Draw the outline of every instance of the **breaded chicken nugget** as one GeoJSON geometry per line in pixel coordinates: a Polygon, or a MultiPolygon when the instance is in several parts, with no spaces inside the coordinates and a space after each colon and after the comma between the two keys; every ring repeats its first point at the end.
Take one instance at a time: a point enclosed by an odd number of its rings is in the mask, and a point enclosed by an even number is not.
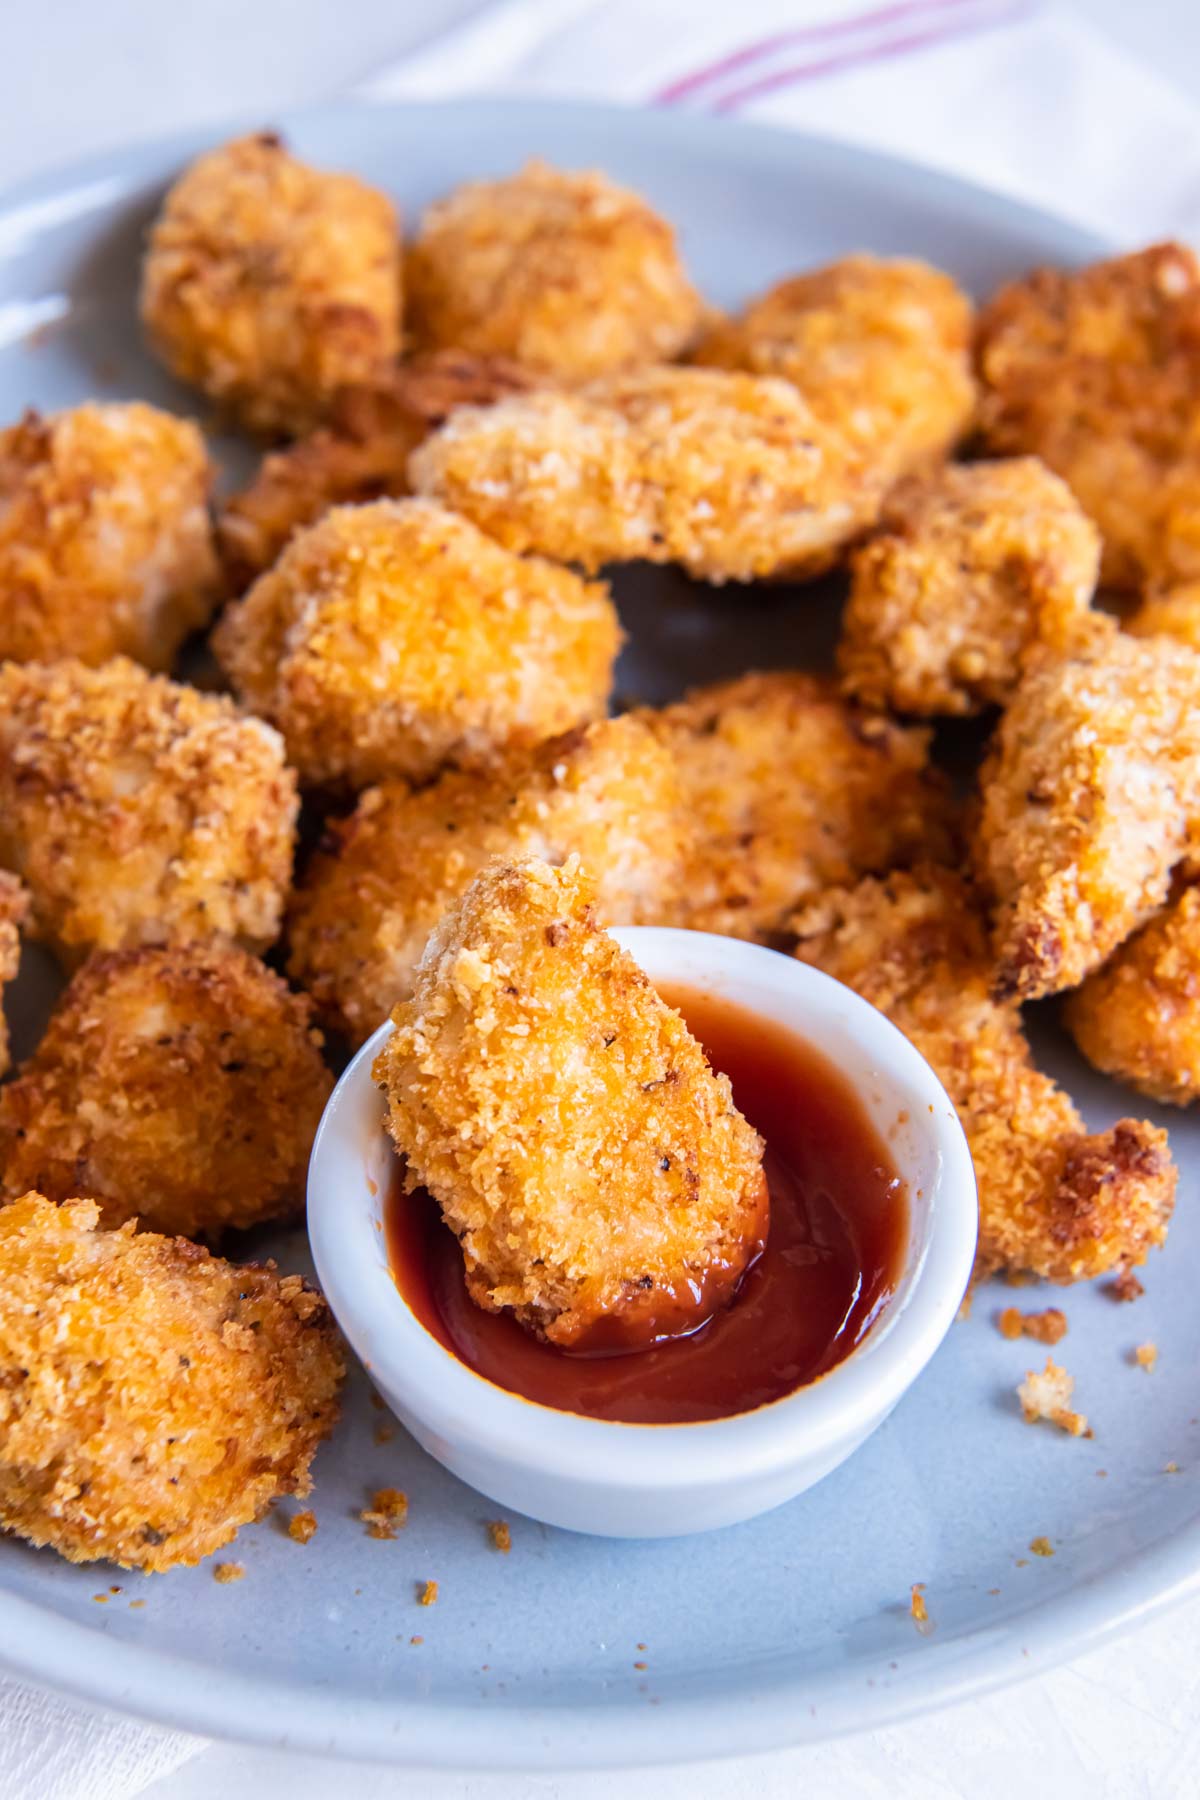
{"type": "Polygon", "coordinates": [[[1138,1264],[1165,1239],[1177,1178],[1164,1131],[1130,1118],[1090,1135],[1068,1096],[1034,1066],[1015,1000],[995,999],[984,912],[961,877],[949,870],[927,868],[824,894],[794,919],[798,957],[848,984],[892,1019],[930,1062],[960,1113],[973,1155],[979,1187],[980,1226],[975,1275],[1025,1271],[1064,1284],[1138,1264]]]}
{"type": "Polygon", "coordinates": [[[405,1183],[429,1190],[462,1244],[469,1292],[484,1310],[511,1308],[524,1324],[560,1347],[629,1347],[692,1328],[728,1299],[766,1234],[767,1200],[762,1141],[736,1109],[727,1076],[714,1074],[679,1014],[666,1006],[633,961],[596,923],[596,889],[574,858],[557,871],[532,858],[487,868],[440,923],[418,970],[414,994],[395,1009],[395,1028],[375,1062],[375,1078],[387,1092],[389,1129],[405,1159],[405,1183]]]}
{"type": "Polygon", "coordinates": [[[0,660],[30,661],[72,655],[93,665],[122,652],[156,669],[168,668],[185,636],[206,623],[222,589],[207,508],[211,472],[204,441],[195,425],[148,405],[87,403],[45,418],[32,411],[0,435],[0,660]]]}
{"type": "Polygon", "coordinates": [[[633,559],[679,564],[695,576],[715,582],[816,574],[829,566],[871,515],[863,473],[840,437],[820,423],[797,391],[787,382],[719,370],[651,367],[591,385],[577,394],[540,392],[503,401],[485,410],[462,408],[415,452],[408,467],[413,488],[459,510],[512,550],[532,550],[589,568],[633,559]]]}
{"type": "Polygon", "coordinates": [[[1104,538],[1104,579],[1109,586],[1137,588],[1144,577],[1173,580],[1200,576],[1200,259],[1181,243],[1165,243],[1071,272],[1043,268],[1003,288],[980,314],[977,355],[983,390],[979,421],[987,444],[998,453],[1035,453],[1068,482],[1104,538]]]}
{"type": "Polygon", "coordinates": [[[1146,593],[1138,606],[1124,622],[1126,630],[1138,637],[1167,636],[1200,651],[1200,580],[1167,588],[1153,587],[1146,593]]]}
{"type": "Polygon", "coordinates": [[[1081,1051],[1095,1067],[1160,1102],[1187,1106],[1200,1094],[1200,888],[1188,887],[1125,944],[1067,1000],[1063,1017],[1081,1051]]]}
{"type": "Polygon", "coordinates": [[[1134,639],[1101,614],[1088,621],[1072,651],[1035,650],[1003,717],[980,775],[981,799],[975,847],[976,866],[994,900],[998,977],[1004,989],[1028,998],[1076,986],[1166,900],[1172,870],[1187,854],[1195,821],[1200,820],[1200,655],[1168,638],[1134,639]]]}
{"type": "Polygon", "coordinates": [[[878,496],[898,477],[941,460],[969,428],[976,396],[970,361],[972,310],[970,301],[948,275],[920,261],[856,255],[782,281],[750,304],[737,318],[722,321],[700,344],[694,360],[705,364],[784,378],[797,386],[821,423],[849,438],[871,471],[878,496]]]}
{"type": "Polygon", "coordinates": [[[297,795],[279,736],[261,721],[241,716],[231,701],[156,677],[123,658],[93,670],[77,662],[0,666],[0,863],[20,874],[30,888],[35,929],[70,963],[92,948],[117,948],[181,938],[229,940],[260,950],[275,940],[290,879],[297,795]]]}
{"type": "Polygon", "coordinates": [[[312,860],[294,898],[289,921],[290,974],[313,995],[324,1022],[358,1043],[410,992],[413,973],[433,927],[479,871],[492,859],[534,855],[554,864],[577,852],[597,874],[598,902],[605,923],[655,923],[674,918],[680,904],[689,826],[673,761],[640,720],[630,716],[595,723],[484,773],[451,771],[417,793],[398,781],[364,792],[353,815],[331,829],[327,844],[312,860]]]}
{"type": "Polygon", "coordinates": [[[569,384],[641,364],[670,361],[684,349],[699,325],[701,306],[680,261],[671,227],[639,195],[616,185],[597,171],[566,173],[535,159],[515,175],[499,180],[464,184],[427,210],[407,257],[406,276],[413,333],[421,346],[457,348],[478,355],[507,357],[544,376],[569,384]]]}
{"type": "Polygon", "coordinates": [[[694,691],[676,705],[637,713],[675,760],[694,841],[676,923],[729,935],[753,937],[771,933],[793,907],[826,887],[912,859],[950,854],[950,806],[947,786],[928,766],[929,734],[846,704],[830,679],[807,673],[754,674],[694,691]]]}
{"type": "Polygon", "coordinates": [[[398,219],[389,197],[350,176],[316,171],[290,154],[279,136],[266,132],[232,141],[196,160],[171,188],[151,232],[142,272],[140,314],[154,347],[177,376],[201,389],[250,430],[269,436],[296,434],[318,423],[338,387],[371,381],[393,361],[400,349],[401,279],[398,219]]]}
{"type": "Polygon", "coordinates": [[[83,1199],[59,1206],[31,1193],[0,1210],[0,1526],[77,1563],[103,1559],[152,1572],[196,1562],[224,1544],[279,1496],[309,1492],[311,1457],[334,1423],[344,1364],[325,1301],[297,1275],[279,1277],[272,1264],[235,1267],[187,1241],[124,1228],[99,1230],[97,1206],[83,1199]]]}
{"type": "Polygon", "coordinates": [[[867,704],[926,716],[971,714],[1007,700],[1016,682],[1021,657],[1033,642],[1061,642],[1090,603],[1097,580],[1100,550],[1098,533],[1063,482],[1034,458],[947,466],[929,479],[907,479],[892,491],[885,505],[881,532],[855,553],[838,661],[846,691],[867,704]]]}
{"type": "Polygon", "coordinates": [[[234,948],[195,944],[93,954],[77,972],[57,1007],[35,1054],[0,1092],[0,1189],[10,1197],[34,1189],[59,1202],[84,1187],[110,1226],[134,1217],[164,1233],[215,1239],[224,1231],[291,1215],[302,1205],[308,1153],[332,1083],[311,1024],[311,1005],[253,956],[234,948]]]}
{"type": "Polygon", "coordinates": [[[606,588],[541,559],[517,557],[460,517],[427,501],[411,499],[335,508],[292,540],[276,565],[224,614],[211,642],[218,658],[243,702],[280,730],[302,782],[360,787],[391,777],[425,780],[446,762],[485,765],[507,749],[531,745],[603,712],[622,633],[606,588]]]}
{"type": "Polygon", "coordinates": [[[331,402],[327,423],[290,446],[266,454],[251,484],[227,502],[217,518],[217,538],[231,591],[240,594],[276,560],[295,530],[312,523],[335,504],[408,494],[407,463],[412,450],[460,405],[487,405],[507,394],[523,391],[530,383],[516,365],[445,350],[401,365],[375,386],[340,389],[331,402]]]}
{"type": "MultiPolygon", "coordinates": [[[[0,871],[0,1001],[2,1001],[4,987],[16,977],[20,960],[20,931],[28,910],[29,896],[18,880],[4,871],[0,871]]],[[[8,1031],[3,1009],[0,1004],[0,1076],[6,1072],[10,1063],[8,1031]]]]}

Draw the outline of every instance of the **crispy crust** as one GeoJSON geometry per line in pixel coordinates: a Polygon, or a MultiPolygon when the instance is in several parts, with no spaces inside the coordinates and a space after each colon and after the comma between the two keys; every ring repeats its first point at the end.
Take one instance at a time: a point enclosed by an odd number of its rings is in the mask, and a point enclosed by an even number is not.
{"type": "Polygon", "coordinates": [[[523,1322],[558,1345],[579,1344],[600,1328],[634,1332],[683,1308],[696,1321],[730,1293],[766,1226],[761,1140],[735,1108],[728,1078],[710,1071],[703,1050],[633,962],[595,923],[595,888],[574,859],[557,871],[530,859],[491,867],[478,877],[440,924],[419,967],[413,997],[395,1008],[395,1028],[375,1063],[375,1076],[388,1093],[388,1127],[404,1156],[408,1187],[426,1186],[462,1243],[471,1297],[488,1311],[511,1307],[523,1322]],[[690,1293],[698,1288],[705,1298],[699,1314],[690,1293]]]}
{"type": "Polygon", "coordinates": [[[1034,642],[1062,643],[1092,599],[1099,569],[1100,537],[1065,484],[1034,458],[947,466],[930,479],[908,479],[893,490],[884,508],[881,532],[855,553],[838,661],[846,692],[869,705],[925,716],[973,714],[1010,698],[1024,653],[1034,642]]]}
{"type": "Polygon", "coordinates": [[[140,313],[154,348],[177,376],[201,389],[250,430],[268,436],[297,434],[319,423],[336,389],[380,376],[400,350],[401,277],[398,221],[390,198],[352,177],[316,171],[295,158],[273,132],[232,141],[195,161],[173,186],[152,229],[142,272],[140,313]]]}
{"type": "Polygon", "coordinates": [[[824,888],[915,858],[940,858],[952,851],[948,788],[928,764],[928,732],[905,727],[844,702],[830,679],[806,673],[753,674],[697,690],[667,709],[637,713],[675,760],[694,843],[676,923],[744,938],[777,930],[792,909],[824,888]]]}
{"type": "Polygon", "coordinates": [[[643,199],[596,171],[566,173],[536,160],[506,179],[464,184],[427,210],[405,263],[412,329],[419,346],[463,349],[475,355],[507,357],[544,376],[574,383],[640,364],[671,360],[685,348],[700,323],[700,302],[680,262],[672,229],[643,199]]]}
{"type": "Polygon", "coordinates": [[[306,784],[359,788],[392,777],[426,780],[449,760],[464,766],[486,765],[507,750],[530,746],[604,712],[621,633],[606,587],[541,559],[516,557],[459,517],[425,500],[383,501],[334,509],[294,539],[275,566],[226,612],[213,637],[213,649],[242,700],[282,732],[292,764],[306,784]]]}
{"type": "Polygon", "coordinates": [[[703,368],[648,368],[591,385],[575,394],[539,392],[502,401],[489,409],[461,408],[415,452],[408,467],[413,488],[459,510],[512,550],[535,551],[589,568],[633,559],[679,564],[694,575],[716,583],[788,575],[799,579],[829,567],[872,515],[862,469],[841,438],[820,423],[795,388],[779,380],[703,368]]]}
{"type": "Polygon", "coordinates": [[[1065,1284],[1141,1263],[1165,1239],[1177,1178],[1163,1130],[1125,1118],[1105,1132],[1089,1135],[1069,1096],[1035,1068],[1015,1001],[995,999],[984,914],[961,876],[940,868],[891,875],[824,895],[793,919],[798,957],[847,983],[890,1017],[930,1062],[960,1113],[974,1159],[979,1188],[980,1224],[976,1277],[1007,1269],[1065,1284]]]}
{"type": "Polygon", "coordinates": [[[184,637],[206,623],[221,593],[221,576],[213,545],[207,506],[211,472],[204,441],[196,426],[145,404],[85,404],[46,418],[29,410],[18,424],[0,434],[0,660],[30,661],[72,655],[93,665],[124,653],[156,669],[168,669],[184,637]]]}
{"type": "MultiPolygon", "coordinates": [[[[29,895],[20,882],[12,875],[0,870],[0,1002],[5,986],[17,976],[20,960],[20,931],[29,910],[29,895]]],[[[4,1074],[10,1066],[9,1036],[3,1008],[0,1004],[0,1075],[4,1074]]]]}
{"type": "Polygon", "coordinates": [[[0,1525],[75,1562],[105,1559],[150,1572],[194,1563],[226,1543],[277,1496],[309,1492],[311,1456],[334,1423],[344,1363],[327,1306],[299,1276],[278,1276],[273,1265],[234,1267],[189,1242],[125,1228],[101,1231],[95,1204],[80,1199],[59,1207],[32,1193],[0,1210],[0,1525]]]}
{"type": "Polygon", "coordinates": [[[1200,813],[1200,656],[1167,638],[1136,639],[1118,630],[1110,619],[1095,615],[1070,651],[1035,651],[1001,722],[981,774],[981,800],[975,848],[976,867],[994,898],[998,978],[1006,989],[1030,998],[1076,986],[1166,900],[1172,869],[1188,853],[1191,824],[1200,813]]]}
{"type": "Polygon", "coordinates": [[[239,595],[275,562],[292,535],[338,504],[407,495],[407,463],[412,450],[460,405],[488,405],[500,397],[527,389],[529,379],[516,366],[497,359],[472,358],[460,352],[444,351],[408,361],[374,386],[339,389],[331,403],[327,423],[293,444],[265,456],[251,484],[224,504],[217,521],[218,542],[231,590],[239,595]]]}
{"type": "Polygon", "coordinates": [[[1176,581],[1200,575],[1200,262],[1190,249],[1170,241],[1075,272],[1041,269],[1001,290],[980,314],[977,357],[983,388],[979,419],[985,440],[996,453],[1035,453],[1067,481],[1104,536],[1104,581],[1112,587],[1137,588],[1145,577],[1176,581]]]}
{"type": "Polygon", "coordinates": [[[1144,595],[1140,604],[1124,622],[1126,630],[1138,637],[1167,636],[1188,645],[1194,650],[1200,650],[1200,580],[1167,588],[1153,587],[1144,595]]]}
{"type": "Polygon", "coordinates": [[[1187,888],[1114,954],[1105,965],[1068,998],[1063,1018],[1080,1048],[1095,1067],[1160,1102],[1187,1106],[1200,1094],[1200,888],[1187,888]]]}
{"type": "Polygon", "coordinates": [[[355,1042],[363,1040],[410,990],[413,973],[434,925],[491,858],[535,854],[553,864],[577,852],[598,875],[598,903],[605,922],[650,924],[674,916],[683,882],[687,824],[674,765],[643,723],[629,716],[595,723],[488,773],[449,772],[421,791],[394,782],[363,793],[353,815],[332,828],[326,845],[312,861],[294,897],[289,922],[290,973],[313,996],[323,1021],[355,1042]]]}
{"type": "Polygon", "coordinates": [[[0,666],[0,861],[19,873],[30,888],[35,929],[69,962],[93,947],[115,948],[176,938],[229,939],[261,950],[277,936],[290,875],[297,802],[294,777],[285,764],[281,739],[266,724],[240,716],[231,701],[155,677],[122,658],[93,671],[76,662],[0,666]]]}
{"type": "Polygon", "coordinates": [[[309,1150],[332,1083],[311,1024],[311,1005],[254,957],[236,949],[191,945],[93,954],[77,972],[52,1017],[39,1048],[15,1079],[0,1088],[0,1183],[9,1197],[34,1189],[59,1202],[82,1188],[100,1204],[103,1224],[117,1225],[132,1217],[169,1234],[215,1239],[225,1230],[292,1216],[301,1207],[309,1150]]]}

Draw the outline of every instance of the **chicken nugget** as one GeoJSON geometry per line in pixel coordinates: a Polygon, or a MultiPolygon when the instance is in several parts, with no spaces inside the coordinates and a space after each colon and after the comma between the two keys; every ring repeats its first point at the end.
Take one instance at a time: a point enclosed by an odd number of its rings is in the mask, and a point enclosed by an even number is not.
{"type": "Polygon", "coordinates": [[[1034,1066],[1015,999],[996,999],[984,911],[960,874],[926,867],[824,894],[793,919],[797,957],[844,982],[889,1016],[932,1066],[959,1112],[975,1163],[981,1211],[975,1277],[1006,1270],[1065,1284],[1138,1264],[1165,1238],[1178,1178],[1163,1130],[1125,1118],[1102,1133],[1089,1134],[1068,1095],[1034,1066]]]}
{"type": "MultiPolygon", "coordinates": [[[[3,998],[3,989],[17,976],[20,960],[20,931],[28,911],[29,897],[19,880],[0,869],[0,1003],[3,998]]],[[[10,1064],[9,1036],[2,1004],[0,1004],[0,1076],[6,1072],[10,1064]]]]}
{"type": "Polygon", "coordinates": [[[538,392],[509,399],[487,409],[461,408],[413,454],[408,468],[413,488],[453,506],[514,551],[535,551],[592,569],[609,562],[677,563],[699,578],[717,583],[779,576],[806,577],[828,568],[871,516],[862,471],[840,436],[821,424],[795,388],[780,380],[705,368],[648,368],[590,385],[574,394],[538,392]]]}
{"type": "Polygon", "coordinates": [[[434,925],[490,859],[534,855],[555,864],[577,852],[596,873],[600,911],[606,923],[658,923],[676,916],[684,879],[688,823],[673,761],[641,720],[628,716],[595,723],[486,772],[451,771],[420,792],[394,782],[364,792],[353,815],[331,828],[326,845],[313,859],[294,897],[289,921],[290,973],[314,997],[323,1021],[355,1042],[362,1041],[410,990],[413,973],[434,925]]]}
{"type": "Polygon", "coordinates": [[[736,1109],[727,1076],[715,1074],[680,1016],[663,1002],[634,962],[596,923],[596,888],[574,857],[558,871],[531,857],[485,869],[440,923],[417,972],[413,996],[394,1010],[395,1029],[376,1058],[374,1076],[387,1093],[389,1129],[405,1159],[405,1184],[429,1190],[463,1247],[468,1292],[485,1311],[511,1309],[522,1323],[558,1346],[591,1349],[637,1346],[694,1326],[731,1298],[744,1269],[766,1240],[767,1200],[762,1141],[736,1109]]]}
{"type": "Polygon", "coordinates": [[[297,434],[318,424],[338,387],[374,380],[395,359],[400,349],[401,273],[398,219],[388,196],[348,175],[319,172],[290,154],[280,136],[265,132],[232,141],[197,159],[171,188],[150,234],[141,280],[140,313],[152,345],[177,377],[201,389],[247,429],[266,436],[297,434]]]}
{"type": "Polygon", "coordinates": [[[308,1494],[312,1454],[334,1425],[344,1362],[325,1301],[297,1275],[278,1276],[273,1264],[234,1266],[186,1240],[134,1229],[101,1230],[95,1203],[77,1199],[60,1206],[30,1193],[0,1210],[0,1526],[75,1563],[103,1559],[151,1572],[194,1563],[223,1545],[279,1496],[308,1494]]]}
{"type": "Polygon", "coordinates": [[[1189,886],[1128,941],[1067,1000],[1063,1019],[1082,1052],[1095,1067],[1158,1101],[1182,1106],[1190,1104],[1200,1092],[1200,889],[1189,886]]]}
{"type": "Polygon", "coordinates": [[[985,441],[998,454],[1035,453],[1066,480],[1103,535],[1103,579],[1110,587],[1137,588],[1145,578],[1173,581],[1200,577],[1200,259],[1183,244],[1168,242],[1073,271],[1040,269],[1002,289],[980,313],[976,356],[983,390],[978,421],[985,441]]]}
{"type": "Polygon", "coordinates": [[[847,704],[830,679],[810,673],[753,674],[694,691],[675,705],[637,713],[672,756],[678,772],[693,839],[677,924],[750,939],[772,933],[795,906],[823,889],[907,860],[951,854],[950,803],[947,785],[928,765],[929,734],[847,704]]]}
{"type": "Polygon", "coordinates": [[[267,724],[240,715],[232,701],[154,676],[120,657],[92,670],[77,662],[0,666],[0,863],[20,875],[30,889],[35,930],[70,964],[94,947],[112,949],[181,938],[228,940],[262,950],[277,936],[290,877],[297,802],[295,778],[285,764],[282,740],[267,724]]]}
{"type": "Polygon", "coordinates": [[[929,479],[906,479],[887,497],[880,533],[855,552],[838,662],[846,691],[866,704],[924,716],[967,715],[1006,701],[1014,688],[1023,654],[1033,642],[1061,642],[1090,603],[1098,577],[1100,537],[1064,483],[1034,458],[947,466],[929,479]]]}
{"type": "Polygon", "coordinates": [[[919,261],[855,255],[782,281],[751,303],[738,317],[720,322],[696,349],[696,362],[786,379],[797,386],[821,424],[849,438],[868,466],[878,498],[899,477],[941,461],[967,431],[976,398],[971,366],[972,305],[948,274],[919,261]]]}
{"type": "Polygon", "coordinates": [[[407,362],[373,386],[339,389],[331,403],[327,423],[293,444],[266,454],[251,484],[226,502],[217,519],[217,540],[232,592],[239,594],[276,561],[292,534],[338,504],[407,495],[407,463],[412,450],[460,405],[483,405],[529,386],[528,378],[514,365],[446,350],[407,362]]]}
{"type": "Polygon", "coordinates": [[[0,436],[0,660],[51,660],[69,654],[94,665],[122,652],[156,669],[168,669],[185,637],[208,621],[222,586],[207,509],[211,470],[204,441],[196,425],[144,404],[88,403],[44,418],[32,410],[0,436]]]}
{"type": "Polygon", "coordinates": [[[606,587],[541,559],[516,557],[459,516],[422,499],[337,507],[293,539],[277,563],[223,617],[212,639],[217,657],[244,703],[279,729],[303,783],[358,788],[392,777],[426,780],[444,764],[486,765],[507,749],[534,744],[603,712],[622,633],[606,587]]]}
{"type": "Polygon", "coordinates": [[[106,1226],[139,1216],[145,1226],[168,1233],[215,1239],[225,1230],[291,1216],[302,1206],[308,1154],[333,1080],[320,1055],[321,1036],[311,1027],[311,1006],[257,959],[237,948],[195,944],[95,953],[80,967],[60,1001],[35,1054],[0,1092],[0,1189],[11,1197],[32,1189],[61,1202],[83,1188],[99,1205],[106,1226]]]}
{"type": "Polygon", "coordinates": [[[1069,650],[1035,650],[995,734],[980,777],[981,797],[975,845],[976,868],[994,900],[998,978],[1004,989],[1027,999],[1076,986],[1167,899],[1172,870],[1188,854],[1194,821],[1200,819],[1200,655],[1165,637],[1136,640],[1103,615],[1093,616],[1069,650]]]}
{"type": "Polygon", "coordinates": [[[680,261],[673,230],[640,195],[618,186],[598,171],[566,172],[534,159],[513,177],[462,185],[427,210],[405,261],[412,330],[420,346],[458,348],[477,355],[506,357],[542,375],[570,384],[637,365],[673,360],[686,346],[698,327],[702,307],[680,261]]]}
{"type": "Polygon", "coordinates": [[[1167,587],[1153,586],[1145,593],[1139,605],[1124,621],[1125,629],[1138,637],[1167,636],[1200,651],[1200,580],[1167,587]]]}

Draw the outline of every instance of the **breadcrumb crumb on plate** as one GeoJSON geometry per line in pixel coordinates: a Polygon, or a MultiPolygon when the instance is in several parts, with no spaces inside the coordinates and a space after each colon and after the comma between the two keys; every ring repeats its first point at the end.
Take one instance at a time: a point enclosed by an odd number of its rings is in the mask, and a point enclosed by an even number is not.
{"type": "Polygon", "coordinates": [[[303,1510],[292,1515],[287,1524],[287,1533],[291,1539],[301,1544],[308,1544],[318,1531],[318,1522],[315,1514],[310,1510],[303,1510]]]}
{"type": "Polygon", "coordinates": [[[1158,1346],[1151,1341],[1137,1346],[1133,1353],[1132,1359],[1136,1365],[1148,1373],[1153,1372],[1157,1365],[1159,1355],[1158,1346]]]}
{"type": "Polygon", "coordinates": [[[1015,1306],[1004,1309],[998,1316],[997,1323],[1001,1335],[1010,1340],[1015,1340],[1024,1336],[1051,1346],[1061,1341],[1068,1331],[1068,1320],[1059,1308],[1048,1308],[1038,1312],[1022,1313],[1015,1306]]]}
{"type": "Polygon", "coordinates": [[[227,1584],[239,1581],[244,1578],[246,1571],[243,1564],[236,1562],[219,1562],[213,1566],[213,1577],[220,1584],[227,1584]]]}
{"type": "Polygon", "coordinates": [[[1045,1420],[1070,1435],[1079,1437],[1087,1433],[1087,1416],[1070,1409],[1070,1403],[1074,1389],[1074,1378],[1048,1357],[1043,1372],[1029,1371],[1017,1390],[1025,1421],[1030,1424],[1045,1420]]]}

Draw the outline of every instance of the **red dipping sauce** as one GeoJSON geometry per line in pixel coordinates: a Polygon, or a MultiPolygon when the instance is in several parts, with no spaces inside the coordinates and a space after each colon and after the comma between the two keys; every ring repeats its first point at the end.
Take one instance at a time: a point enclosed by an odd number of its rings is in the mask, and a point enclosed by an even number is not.
{"type": "Polygon", "coordinates": [[[460,1245],[427,1194],[405,1195],[398,1166],[384,1209],[390,1266],[398,1288],[423,1326],[464,1364],[500,1387],[557,1410],[628,1423],[665,1424],[712,1420],[752,1410],[804,1386],[842,1361],[859,1342],[895,1287],[903,1266],[908,1230],[908,1191],[852,1086],[820,1051],[786,1029],[703,991],[665,989],[662,996],[681,1012],[715,1068],[729,1075],[738,1107],[766,1140],[765,1168],[770,1194],[770,1225],[765,1249],[744,1275],[733,1301],[688,1335],[625,1354],[592,1356],[567,1353],[533,1337],[507,1313],[485,1313],[467,1295],[460,1245]]]}

